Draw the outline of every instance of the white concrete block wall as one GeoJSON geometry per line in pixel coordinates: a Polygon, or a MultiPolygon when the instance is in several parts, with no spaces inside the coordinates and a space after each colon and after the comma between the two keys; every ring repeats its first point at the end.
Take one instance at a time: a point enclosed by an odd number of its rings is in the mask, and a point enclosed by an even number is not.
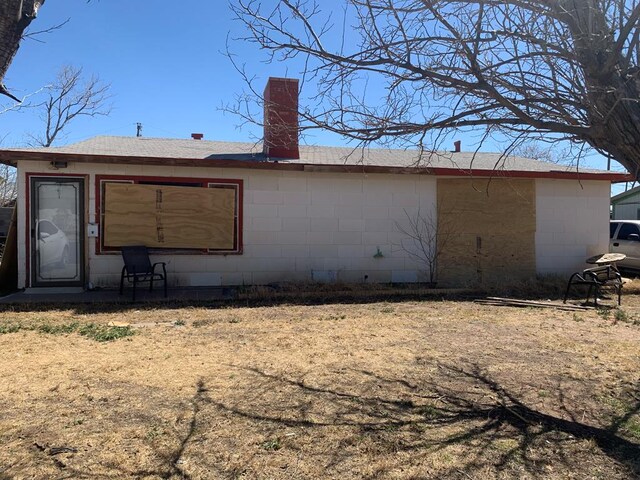
{"type": "Polygon", "coordinates": [[[586,267],[585,259],[595,254],[607,252],[609,247],[609,205],[610,183],[600,181],[590,181],[538,179],[536,185],[536,262],[538,274],[568,274],[586,267]]]}
{"type": "MultiPolygon", "coordinates": [[[[211,284],[234,285],[313,280],[359,282],[411,282],[425,279],[420,267],[398,246],[403,236],[397,231],[396,222],[406,223],[406,210],[411,216],[420,209],[422,215],[435,214],[436,194],[436,178],[428,176],[283,172],[234,169],[78,164],[71,162],[62,174],[87,174],[88,222],[96,222],[95,175],[117,175],[137,176],[240,179],[244,181],[243,234],[244,251],[242,255],[166,255],[153,257],[157,261],[166,261],[172,284],[185,286],[211,284]],[[379,247],[383,258],[373,258],[379,247]]],[[[540,179],[536,181],[537,212],[536,259],[538,273],[568,273],[583,267],[585,257],[608,250],[609,182],[540,179]]],[[[99,286],[114,286],[118,284],[122,262],[119,254],[96,255],[95,242],[88,241],[87,281],[99,286]]],[[[19,203],[18,234],[19,286],[26,285],[25,201],[19,203]]],[[[19,198],[25,199],[25,172],[54,173],[46,162],[22,162],[19,173],[19,198]]]]}
{"type": "MultiPolygon", "coordinates": [[[[412,215],[419,207],[423,213],[434,209],[436,202],[436,179],[425,176],[284,172],[233,169],[77,164],[70,162],[62,174],[88,174],[88,222],[96,222],[95,175],[130,175],[135,176],[242,179],[244,183],[243,228],[243,255],[154,255],[154,261],[166,261],[171,283],[185,286],[209,284],[235,285],[291,281],[331,280],[350,282],[371,282],[414,281],[419,278],[419,267],[397,246],[398,238],[395,222],[405,220],[405,209],[412,215]],[[379,248],[383,258],[373,258],[379,248]]],[[[88,263],[87,280],[98,286],[114,286],[118,284],[122,262],[119,254],[96,254],[95,241],[87,243],[88,263]]],[[[45,162],[23,162],[20,169],[20,196],[24,198],[24,172],[40,172],[53,173],[45,162]]],[[[22,266],[19,282],[22,287],[26,282],[25,267],[26,255],[25,248],[19,248],[19,261],[22,266]]],[[[22,209],[19,218],[19,243],[25,245],[25,215],[22,209]]]]}
{"type": "Polygon", "coordinates": [[[395,229],[395,218],[390,217],[389,207],[393,204],[393,192],[402,192],[397,201],[398,206],[416,209],[422,193],[430,208],[435,207],[435,180],[408,177],[353,174],[251,172],[251,177],[245,187],[247,193],[251,193],[253,185],[265,185],[264,181],[252,178],[265,175],[278,176],[278,192],[282,195],[245,195],[244,217],[253,216],[263,203],[284,200],[278,207],[278,219],[268,226],[263,222],[249,224],[245,221],[245,255],[249,264],[258,258],[251,253],[251,245],[264,241],[264,235],[272,231],[280,232],[277,241],[282,250],[280,257],[269,256],[258,266],[253,266],[252,283],[262,283],[266,281],[299,280],[310,281],[314,280],[365,281],[391,281],[393,271],[410,271],[416,276],[414,263],[390,244],[390,235],[395,229]],[[373,258],[379,248],[383,253],[383,258],[373,258]],[[294,267],[286,263],[288,258],[294,259],[294,267]],[[273,269],[272,275],[267,275],[266,269],[273,269]]]}

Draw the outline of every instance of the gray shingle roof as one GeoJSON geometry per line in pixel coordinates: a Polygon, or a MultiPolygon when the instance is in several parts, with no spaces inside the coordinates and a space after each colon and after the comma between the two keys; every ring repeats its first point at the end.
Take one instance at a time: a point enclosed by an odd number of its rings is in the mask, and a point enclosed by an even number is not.
{"type": "MultiPolygon", "coordinates": [[[[313,146],[300,146],[300,159],[276,159],[281,163],[293,163],[319,165],[360,165],[390,167],[411,167],[418,166],[442,168],[543,172],[578,172],[578,167],[555,164],[517,156],[504,157],[498,153],[446,152],[432,153],[424,152],[422,158],[417,150],[383,149],[313,146]]],[[[208,159],[262,162],[273,161],[264,156],[261,144],[251,143],[211,141],[204,140],[106,136],[98,136],[77,143],[59,147],[24,149],[9,149],[13,151],[47,153],[60,153],[84,155],[96,155],[145,157],[175,159],[208,159]]],[[[579,168],[580,173],[605,173],[605,171],[579,168]]]]}

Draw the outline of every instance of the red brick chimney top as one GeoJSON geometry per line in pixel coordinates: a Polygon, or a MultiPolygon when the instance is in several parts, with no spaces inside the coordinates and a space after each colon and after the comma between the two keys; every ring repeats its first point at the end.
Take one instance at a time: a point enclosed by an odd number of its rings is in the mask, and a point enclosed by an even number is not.
{"type": "Polygon", "coordinates": [[[455,141],[454,142],[454,152],[456,153],[460,153],[461,151],[461,141],[459,140],[455,141]]]}
{"type": "Polygon", "coordinates": [[[267,157],[276,158],[299,158],[298,133],[299,128],[298,117],[298,80],[296,79],[270,77],[264,90],[264,144],[263,151],[267,157]]]}
{"type": "Polygon", "coordinates": [[[205,136],[201,133],[192,133],[191,135],[192,139],[196,140],[200,140],[205,136]]]}

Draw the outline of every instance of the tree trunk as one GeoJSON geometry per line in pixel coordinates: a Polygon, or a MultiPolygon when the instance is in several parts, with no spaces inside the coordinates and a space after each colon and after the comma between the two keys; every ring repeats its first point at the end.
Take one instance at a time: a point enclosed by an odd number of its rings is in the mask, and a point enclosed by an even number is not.
{"type": "Polygon", "coordinates": [[[637,67],[629,68],[628,63],[621,52],[615,52],[615,39],[611,31],[605,12],[599,5],[599,0],[563,0],[557,10],[559,16],[566,15],[566,24],[570,29],[578,61],[582,65],[587,98],[584,102],[589,114],[590,131],[583,139],[596,149],[614,158],[638,179],[640,172],[640,73],[637,67]]]}
{"type": "Polygon", "coordinates": [[[4,0],[0,2],[0,85],[17,51],[24,32],[33,19],[36,17],[38,10],[45,0],[4,0]]]}

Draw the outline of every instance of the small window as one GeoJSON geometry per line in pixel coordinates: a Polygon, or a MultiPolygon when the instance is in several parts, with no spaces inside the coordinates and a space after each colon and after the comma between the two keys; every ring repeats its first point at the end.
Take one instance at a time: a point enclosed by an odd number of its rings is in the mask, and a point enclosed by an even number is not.
{"type": "Polygon", "coordinates": [[[619,231],[617,239],[622,240],[628,240],[629,235],[633,234],[640,235],[640,230],[637,225],[629,223],[623,223],[619,231]]]}
{"type": "Polygon", "coordinates": [[[615,233],[619,225],[619,223],[610,223],[610,239],[613,239],[615,235],[615,233]]]}

